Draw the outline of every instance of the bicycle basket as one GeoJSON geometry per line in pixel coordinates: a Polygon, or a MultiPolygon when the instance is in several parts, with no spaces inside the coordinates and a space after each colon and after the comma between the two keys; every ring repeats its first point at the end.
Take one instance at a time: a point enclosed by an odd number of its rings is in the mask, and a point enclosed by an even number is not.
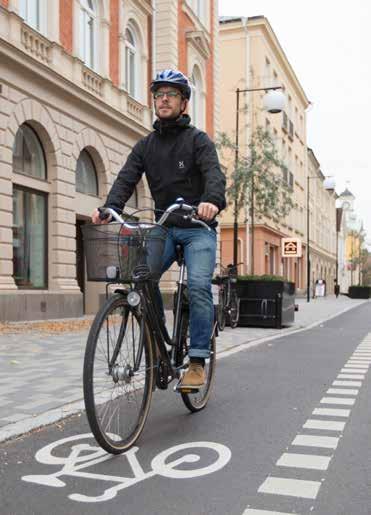
{"type": "Polygon", "coordinates": [[[87,279],[91,281],[114,282],[131,282],[133,271],[140,265],[146,265],[149,270],[151,279],[159,280],[163,263],[163,254],[167,232],[166,228],[155,224],[145,223],[131,223],[129,228],[117,222],[104,225],[83,225],[82,229],[87,268],[87,279]]]}

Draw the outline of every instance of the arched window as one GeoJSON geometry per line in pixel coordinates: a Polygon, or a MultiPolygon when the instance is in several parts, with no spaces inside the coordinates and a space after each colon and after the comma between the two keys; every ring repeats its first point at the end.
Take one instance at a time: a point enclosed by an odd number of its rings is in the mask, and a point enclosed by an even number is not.
{"type": "MultiPolygon", "coordinates": [[[[16,185],[18,176],[14,175],[13,194],[13,274],[15,282],[19,288],[47,288],[47,197],[46,193],[16,185]]],[[[46,179],[46,166],[43,149],[35,132],[28,126],[24,124],[18,129],[13,148],[13,168],[14,172],[39,179],[46,179]]]]}
{"type": "Polygon", "coordinates": [[[192,121],[193,125],[197,126],[198,128],[203,129],[204,124],[203,107],[203,86],[201,74],[198,67],[194,66],[191,77],[191,84],[192,90],[190,106],[190,114],[192,121]]]}
{"type": "Polygon", "coordinates": [[[127,28],[125,32],[125,88],[132,97],[136,98],[138,97],[139,83],[139,57],[138,46],[134,32],[131,28],[127,28]]]}
{"type": "Polygon", "coordinates": [[[94,0],[80,0],[79,32],[79,44],[80,56],[84,63],[91,68],[94,68],[95,64],[96,44],[96,20],[97,14],[94,0]]]}
{"type": "Polygon", "coordinates": [[[89,154],[86,150],[82,150],[79,157],[77,162],[76,175],[76,190],[81,193],[98,196],[98,185],[97,176],[94,164],[89,154]]]}
{"type": "Polygon", "coordinates": [[[13,149],[13,170],[14,172],[40,179],[46,179],[46,168],[44,154],[40,141],[35,132],[27,125],[23,124],[18,130],[16,136],[13,149]]]}

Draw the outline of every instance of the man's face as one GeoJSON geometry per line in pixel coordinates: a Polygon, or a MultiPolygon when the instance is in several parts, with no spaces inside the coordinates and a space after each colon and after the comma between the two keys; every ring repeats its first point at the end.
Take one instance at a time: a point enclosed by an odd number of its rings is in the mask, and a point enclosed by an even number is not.
{"type": "Polygon", "coordinates": [[[185,108],[187,103],[187,101],[182,98],[180,91],[176,88],[171,87],[167,86],[161,86],[154,94],[154,98],[155,112],[157,117],[161,119],[176,119],[185,108]]]}

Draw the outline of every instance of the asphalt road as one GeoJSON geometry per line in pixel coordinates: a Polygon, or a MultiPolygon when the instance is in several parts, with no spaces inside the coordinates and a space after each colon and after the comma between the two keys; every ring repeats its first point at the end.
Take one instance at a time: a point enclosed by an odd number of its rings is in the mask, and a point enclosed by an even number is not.
{"type": "Polygon", "coordinates": [[[367,303],[316,328],[262,344],[218,360],[214,393],[206,409],[198,414],[189,414],[179,397],[171,391],[155,393],[149,419],[137,446],[127,455],[111,457],[100,451],[91,437],[84,414],[0,445],[0,515],[82,514],[169,515],[281,515],[295,514],[340,515],[371,515],[371,453],[370,438],[371,416],[371,381],[368,366],[371,361],[371,305],[367,303]]]}

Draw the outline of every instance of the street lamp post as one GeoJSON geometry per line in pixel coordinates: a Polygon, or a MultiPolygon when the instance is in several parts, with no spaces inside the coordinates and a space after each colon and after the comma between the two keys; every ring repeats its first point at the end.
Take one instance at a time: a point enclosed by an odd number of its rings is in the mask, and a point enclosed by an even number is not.
{"type": "MultiPolygon", "coordinates": [[[[273,114],[279,113],[284,109],[285,103],[285,97],[282,92],[278,91],[282,89],[282,86],[275,86],[277,87],[238,89],[236,91],[236,126],[235,149],[235,170],[237,170],[239,158],[239,97],[240,93],[248,92],[263,91],[269,92],[264,96],[264,106],[267,111],[273,114]]],[[[234,266],[237,266],[238,258],[238,207],[237,194],[235,194],[234,205],[233,245],[233,262],[234,266]]],[[[253,267],[254,251],[254,181],[252,176],[251,201],[251,212],[252,248],[252,265],[253,267]]]]}
{"type": "MultiPolygon", "coordinates": [[[[321,179],[321,176],[309,176],[308,174],[307,179],[307,302],[310,302],[310,275],[311,271],[310,256],[310,219],[309,198],[310,198],[309,191],[310,179],[321,179]]],[[[323,184],[325,189],[332,192],[335,188],[335,182],[333,177],[327,176],[323,184]]]]}

